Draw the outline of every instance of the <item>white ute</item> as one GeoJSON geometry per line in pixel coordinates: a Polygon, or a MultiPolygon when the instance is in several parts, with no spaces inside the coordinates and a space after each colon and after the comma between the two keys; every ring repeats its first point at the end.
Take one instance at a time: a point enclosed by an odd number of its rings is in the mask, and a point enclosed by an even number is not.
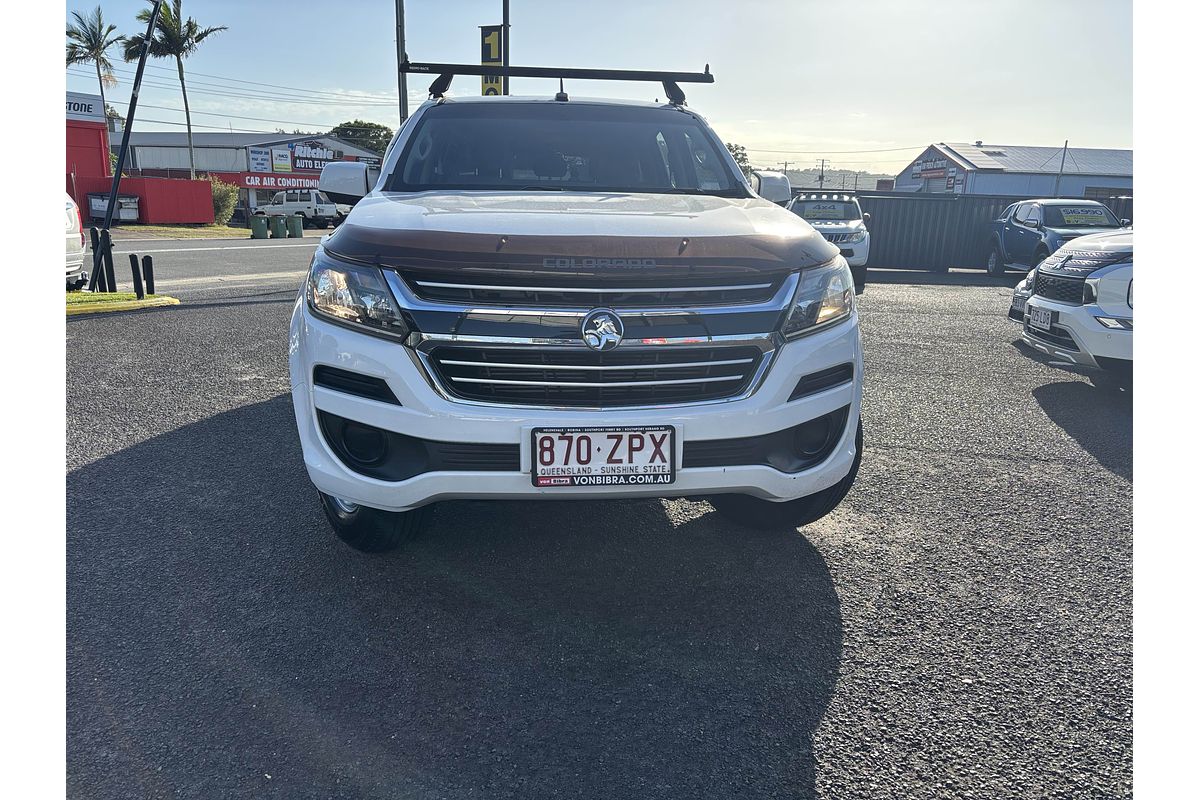
{"type": "Polygon", "coordinates": [[[834,509],[853,484],[861,455],[862,358],[853,282],[844,258],[800,217],[756,195],[719,139],[702,118],[683,105],[569,99],[562,93],[553,98],[438,97],[417,109],[396,135],[373,188],[363,165],[346,162],[325,166],[320,186],[337,201],[357,202],[346,221],[319,245],[293,312],[289,350],[292,396],[306,468],[337,535],[364,552],[393,549],[421,528],[430,503],[458,498],[544,500],[690,496],[708,498],[718,511],[746,525],[795,528],[834,509]]]}
{"type": "Polygon", "coordinates": [[[1117,232],[1096,234],[1077,238],[1062,247],[1043,261],[1022,283],[1029,293],[1021,318],[1024,343],[1057,360],[1081,367],[1101,370],[1119,385],[1128,385],[1132,378],[1133,340],[1132,298],[1133,231],[1123,230],[1117,232]]]}
{"type": "Polygon", "coordinates": [[[863,213],[856,197],[851,194],[832,192],[800,192],[788,203],[787,208],[808,222],[831,243],[837,246],[854,273],[857,285],[862,285],[865,280],[867,263],[870,249],[870,234],[867,227],[871,215],[863,213]]]}

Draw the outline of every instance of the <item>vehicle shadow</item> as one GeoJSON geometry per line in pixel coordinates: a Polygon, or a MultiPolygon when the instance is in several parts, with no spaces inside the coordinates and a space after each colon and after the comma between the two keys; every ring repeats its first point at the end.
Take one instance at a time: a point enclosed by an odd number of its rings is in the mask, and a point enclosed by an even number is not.
{"type": "Polygon", "coordinates": [[[723,523],[702,504],[647,501],[504,503],[458,502],[438,506],[431,530],[399,554],[369,558],[340,545],[326,526],[302,463],[288,395],[163,434],[78,469],[68,475],[68,785],[72,796],[262,797],[809,797],[815,795],[812,740],[836,684],[843,647],[839,599],[822,555],[799,533],[763,535],[723,523]]]}
{"type": "Polygon", "coordinates": [[[1038,386],[1032,390],[1033,396],[1048,416],[1106,469],[1128,481],[1132,481],[1132,398],[1130,393],[1100,387],[1080,381],[1062,381],[1038,386]]]}

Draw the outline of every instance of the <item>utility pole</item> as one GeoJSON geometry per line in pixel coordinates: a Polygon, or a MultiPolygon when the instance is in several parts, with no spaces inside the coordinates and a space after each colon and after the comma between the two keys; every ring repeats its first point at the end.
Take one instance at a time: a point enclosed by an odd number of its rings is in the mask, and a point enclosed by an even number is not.
{"type": "MultiPolygon", "coordinates": [[[[510,65],[509,42],[510,19],[509,10],[509,0],[503,0],[502,7],[502,63],[506,70],[510,65]]],[[[502,78],[503,86],[503,95],[509,95],[509,79],[507,75],[502,78]]]]}
{"type": "Polygon", "coordinates": [[[819,188],[823,190],[825,178],[825,168],[828,160],[823,158],[819,162],[819,173],[818,180],[819,188]]]}
{"type": "Polygon", "coordinates": [[[404,0],[396,0],[396,36],[398,91],[399,95],[399,111],[400,125],[403,125],[408,116],[407,81],[407,75],[400,68],[406,62],[405,45],[404,0]]]}
{"type": "Polygon", "coordinates": [[[116,288],[111,278],[112,264],[110,228],[117,201],[122,172],[125,166],[143,75],[154,33],[164,0],[156,0],[151,13],[139,56],[134,79],[112,183],[104,218],[103,227],[99,234],[93,229],[93,271],[89,278],[88,291],[95,291],[102,268],[106,265],[110,276],[106,280],[108,292],[114,292],[116,288]]]}
{"type": "Polygon", "coordinates": [[[1065,140],[1063,149],[1062,158],[1060,162],[1060,168],[1056,177],[1054,193],[1056,198],[1060,196],[1059,193],[1061,180],[1065,166],[1065,158],[1066,158],[1069,140],[1065,140]]]}

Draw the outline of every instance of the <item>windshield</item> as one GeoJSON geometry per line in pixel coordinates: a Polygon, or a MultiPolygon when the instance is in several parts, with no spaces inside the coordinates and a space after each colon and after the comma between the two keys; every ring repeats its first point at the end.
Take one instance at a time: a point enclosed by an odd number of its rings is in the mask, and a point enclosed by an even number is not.
{"type": "Polygon", "coordinates": [[[857,204],[853,202],[819,200],[821,201],[796,201],[792,207],[792,211],[806,220],[811,221],[852,221],[861,219],[861,212],[857,204]]]}
{"type": "Polygon", "coordinates": [[[594,105],[568,102],[556,103],[449,103],[429,108],[421,117],[388,182],[389,191],[466,190],[558,190],[698,194],[747,197],[746,189],[735,179],[720,150],[724,147],[693,115],[669,108],[594,105]]]}
{"type": "Polygon", "coordinates": [[[1054,205],[1043,206],[1044,215],[1043,226],[1051,228],[1074,228],[1089,227],[1116,228],[1120,227],[1120,223],[1111,212],[1104,205],[1084,205],[1076,206],[1054,205]]]}

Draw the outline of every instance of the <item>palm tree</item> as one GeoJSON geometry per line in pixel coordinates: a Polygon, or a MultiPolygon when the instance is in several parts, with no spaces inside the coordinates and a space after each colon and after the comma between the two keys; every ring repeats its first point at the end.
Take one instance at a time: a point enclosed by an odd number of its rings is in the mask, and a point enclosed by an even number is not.
{"type": "Polygon", "coordinates": [[[116,26],[104,22],[101,9],[98,5],[91,13],[86,16],[78,11],[72,12],[75,22],[67,26],[66,65],[93,63],[95,67],[102,101],[102,108],[108,109],[105,98],[105,85],[114,86],[116,82],[111,63],[106,54],[108,49],[124,40],[123,36],[116,34],[116,26]]]}
{"type": "MultiPolygon", "coordinates": [[[[206,38],[221,31],[227,30],[226,26],[202,28],[192,17],[183,20],[182,0],[174,0],[170,5],[163,4],[149,43],[149,55],[158,58],[174,58],[181,86],[185,114],[191,179],[196,179],[195,169],[192,130],[183,63],[183,59],[191,55],[206,38]]],[[[142,33],[124,39],[124,59],[131,62],[139,57],[146,38],[142,33]]],[[[143,9],[138,15],[137,20],[145,25],[151,21],[152,9],[143,9]]]]}

